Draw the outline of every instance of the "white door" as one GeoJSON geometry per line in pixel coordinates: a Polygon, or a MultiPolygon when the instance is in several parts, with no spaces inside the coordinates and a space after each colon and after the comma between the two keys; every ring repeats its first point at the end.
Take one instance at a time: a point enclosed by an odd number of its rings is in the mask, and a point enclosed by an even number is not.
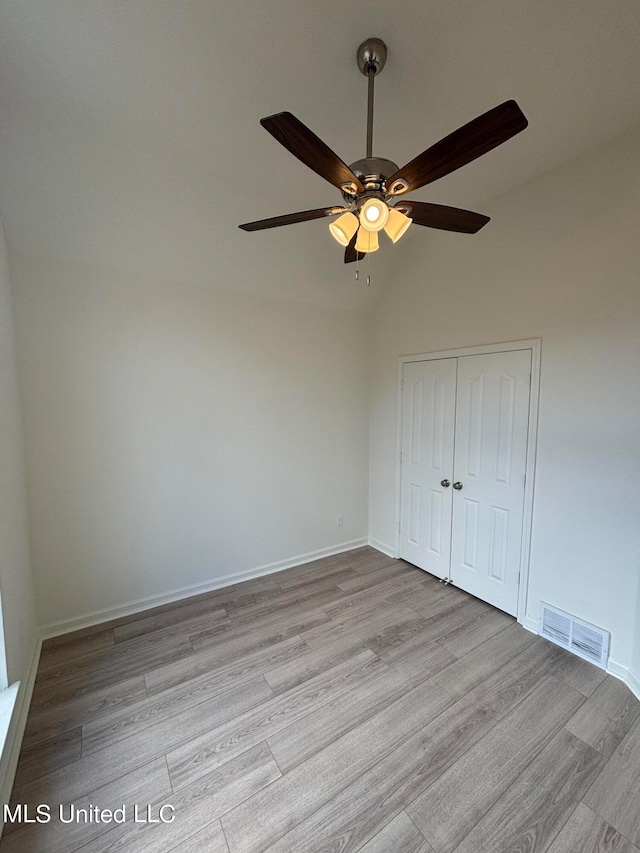
{"type": "Polygon", "coordinates": [[[455,450],[453,480],[453,515],[450,577],[455,585],[513,615],[517,614],[520,558],[523,524],[524,492],[529,413],[531,350],[458,357],[455,450]]]}
{"type": "Polygon", "coordinates": [[[440,578],[450,576],[453,465],[457,358],[407,363],[403,366],[402,409],[401,513],[400,536],[402,558],[440,578]]]}

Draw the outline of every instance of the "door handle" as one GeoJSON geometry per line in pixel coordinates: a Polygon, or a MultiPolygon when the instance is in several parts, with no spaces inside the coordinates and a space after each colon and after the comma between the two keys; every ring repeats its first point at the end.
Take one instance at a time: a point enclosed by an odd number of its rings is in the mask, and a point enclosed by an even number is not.
{"type": "Polygon", "coordinates": [[[462,490],[463,486],[463,484],[459,481],[458,481],[453,484],[453,488],[457,490],[462,490]]]}
{"type": "Polygon", "coordinates": [[[450,481],[447,479],[443,479],[441,482],[441,486],[446,488],[450,486],[450,481]]]}

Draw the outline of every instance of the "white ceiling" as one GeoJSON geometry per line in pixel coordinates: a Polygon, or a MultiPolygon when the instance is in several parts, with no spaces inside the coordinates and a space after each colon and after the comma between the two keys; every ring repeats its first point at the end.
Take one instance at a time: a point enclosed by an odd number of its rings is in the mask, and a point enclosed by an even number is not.
{"type": "Polygon", "coordinates": [[[464,0],[339,2],[330,0],[4,0],[0,8],[0,201],[10,253],[28,252],[128,277],[157,277],[171,281],[238,288],[335,307],[364,310],[406,242],[454,238],[414,226],[398,246],[385,245],[371,260],[374,288],[353,282],[353,267],[342,265],[342,251],[329,235],[326,222],[317,221],[251,234],[238,231],[239,222],[340,202],[339,193],[287,153],[258,124],[260,117],[284,110],[293,112],[348,162],[365,155],[366,82],[355,66],[356,47],[368,35],[383,37],[389,48],[389,62],[377,82],[374,153],[402,164],[452,130],[509,97],[517,100],[531,123],[524,133],[454,174],[416,193],[416,198],[491,212],[490,199],[640,123],[640,3],[636,0],[464,0]]]}

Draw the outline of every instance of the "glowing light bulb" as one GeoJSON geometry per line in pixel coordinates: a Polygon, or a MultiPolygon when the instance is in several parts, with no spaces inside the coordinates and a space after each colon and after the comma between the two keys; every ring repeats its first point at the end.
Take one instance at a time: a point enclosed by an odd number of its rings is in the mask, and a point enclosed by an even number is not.
{"type": "Polygon", "coordinates": [[[386,225],[389,215],[389,209],[383,200],[376,197],[373,197],[366,200],[360,209],[360,221],[361,227],[371,232],[376,232],[382,229],[386,225]]]}

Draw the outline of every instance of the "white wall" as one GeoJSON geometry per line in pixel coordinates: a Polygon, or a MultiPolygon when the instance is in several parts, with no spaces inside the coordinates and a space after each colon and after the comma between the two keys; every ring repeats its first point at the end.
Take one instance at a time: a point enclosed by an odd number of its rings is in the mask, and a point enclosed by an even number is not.
{"type": "Polygon", "coordinates": [[[7,671],[1,675],[10,683],[25,678],[35,639],[35,620],[32,583],[29,555],[23,441],[20,405],[17,383],[11,294],[3,229],[0,223],[0,586],[7,671]]]}
{"type": "Polygon", "coordinates": [[[412,228],[403,267],[373,315],[370,346],[372,379],[370,438],[370,536],[390,546],[394,544],[397,356],[401,355],[528,338],[542,337],[542,374],[528,616],[537,620],[541,598],[612,631],[611,658],[621,666],[630,666],[638,619],[637,599],[640,552],[640,243],[640,132],[635,131],[482,207],[493,221],[476,236],[453,235],[412,228]]]}
{"type": "Polygon", "coordinates": [[[33,559],[39,621],[43,627],[180,589],[365,537],[367,533],[368,448],[365,320],[298,304],[217,289],[214,281],[199,284],[153,281],[96,269],[82,269],[56,259],[17,256],[11,260],[15,271],[19,356],[27,446],[33,559]],[[336,527],[336,515],[344,515],[344,527],[336,527]]]}

